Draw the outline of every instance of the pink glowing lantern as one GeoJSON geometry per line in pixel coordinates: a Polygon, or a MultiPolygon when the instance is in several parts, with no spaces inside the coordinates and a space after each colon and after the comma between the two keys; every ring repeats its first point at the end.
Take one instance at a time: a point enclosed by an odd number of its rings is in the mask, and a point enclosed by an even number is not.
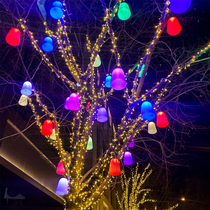
{"type": "Polygon", "coordinates": [[[59,179],[57,186],[56,191],[55,191],[57,195],[61,195],[62,196],[66,194],[67,194],[68,190],[69,180],[67,178],[63,177],[59,179]]]}
{"type": "Polygon", "coordinates": [[[79,95],[75,93],[72,93],[66,100],[64,107],[65,109],[70,110],[76,111],[80,109],[80,104],[79,95]]]}
{"type": "Polygon", "coordinates": [[[60,161],[57,166],[56,173],[60,175],[61,175],[65,174],[65,170],[64,165],[62,161],[60,161]]]}
{"type": "Polygon", "coordinates": [[[105,108],[103,107],[102,107],[98,109],[97,121],[100,122],[106,122],[108,119],[107,112],[105,108]]]}
{"type": "Polygon", "coordinates": [[[111,82],[111,87],[115,90],[121,90],[125,88],[126,86],[126,82],[124,72],[122,68],[118,67],[114,69],[112,73],[111,82]]]}
{"type": "Polygon", "coordinates": [[[125,151],[124,155],[123,160],[124,165],[132,165],[133,163],[132,153],[129,151],[125,151]]]}

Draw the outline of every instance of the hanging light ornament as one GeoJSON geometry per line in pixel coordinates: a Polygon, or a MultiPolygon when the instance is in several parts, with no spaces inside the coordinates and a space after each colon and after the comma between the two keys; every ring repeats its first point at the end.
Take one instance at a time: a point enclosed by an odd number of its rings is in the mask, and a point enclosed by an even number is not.
{"type": "Polygon", "coordinates": [[[157,132],[156,126],[154,122],[149,122],[148,125],[148,133],[151,134],[156,134],[157,132]]]}
{"type": "Polygon", "coordinates": [[[121,174],[120,165],[119,160],[117,158],[113,158],[110,163],[109,172],[109,174],[113,176],[117,176],[117,175],[121,174]]]}
{"type": "Polygon", "coordinates": [[[68,97],[67,97],[64,107],[65,109],[70,110],[76,111],[80,109],[80,104],[79,95],[77,93],[73,93],[68,97]]]}
{"type": "Polygon", "coordinates": [[[93,148],[93,142],[91,137],[89,137],[87,145],[87,150],[92,150],[93,148]]]}
{"type": "Polygon", "coordinates": [[[65,174],[65,170],[64,165],[62,161],[60,161],[57,166],[56,173],[60,175],[61,175],[65,174]]]}
{"type": "MultiPolygon", "coordinates": [[[[134,138],[132,138],[132,140],[128,145],[128,147],[134,147],[135,145],[134,138]]],[[[129,136],[129,140],[131,137],[132,136],[129,136]]]]}
{"type": "Polygon", "coordinates": [[[100,122],[106,122],[108,119],[107,112],[105,108],[103,107],[102,107],[98,109],[97,121],[100,122]]]}
{"type": "Polygon", "coordinates": [[[125,151],[124,154],[123,161],[124,165],[132,165],[133,163],[132,153],[129,151],[125,151]]]}
{"type": "Polygon", "coordinates": [[[170,8],[173,13],[179,14],[183,13],[188,10],[191,4],[191,0],[171,0],[170,3],[170,8]]]}
{"type": "Polygon", "coordinates": [[[20,100],[19,98],[18,104],[22,106],[27,106],[28,102],[28,96],[24,95],[21,95],[20,100]]]}
{"type": "Polygon", "coordinates": [[[57,20],[58,19],[62,18],[63,14],[63,9],[62,11],[63,7],[63,6],[61,2],[60,1],[57,1],[53,2],[53,3],[51,7],[50,12],[51,17],[57,20]]]}
{"type": "Polygon", "coordinates": [[[27,81],[25,82],[24,82],[21,90],[21,94],[27,96],[33,95],[32,94],[32,83],[28,81],[27,81]]]}
{"type": "Polygon", "coordinates": [[[151,103],[148,101],[144,101],[141,106],[141,116],[143,120],[153,120],[155,117],[155,113],[151,103]]]}
{"type": "Polygon", "coordinates": [[[47,120],[45,120],[43,124],[42,129],[41,131],[42,135],[46,136],[50,136],[53,132],[53,124],[51,120],[49,119],[47,120]]]}
{"type": "Polygon", "coordinates": [[[114,69],[112,73],[111,80],[111,87],[115,90],[121,90],[125,88],[126,86],[126,82],[124,72],[122,68],[118,67],[114,69]]]}
{"type": "Polygon", "coordinates": [[[53,127],[52,135],[51,133],[50,137],[52,140],[56,140],[55,129],[53,127]]]}
{"type": "Polygon", "coordinates": [[[118,17],[119,19],[124,21],[129,19],[131,15],[131,12],[129,6],[126,2],[122,2],[119,7],[118,13],[118,17]]]}
{"type": "Polygon", "coordinates": [[[54,47],[53,46],[53,41],[51,37],[46,37],[43,42],[42,47],[43,51],[48,52],[46,53],[53,51],[54,47]]]}
{"type": "Polygon", "coordinates": [[[167,127],[169,124],[166,114],[162,111],[161,111],[157,113],[157,126],[161,128],[167,127]]]}
{"type": "Polygon", "coordinates": [[[107,88],[111,88],[111,79],[112,77],[111,76],[107,76],[105,80],[105,85],[107,88]]]}
{"type": "Polygon", "coordinates": [[[69,180],[67,178],[63,177],[59,179],[57,186],[56,191],[55,191],[57,195],[61,195],[62,196],[66,194],[67,194],[68,190],[69,180]]]}
{"type": "Polygon", "coordinates": [[[14,46],[18,46],[20,43],[21,32],[20,31],[18,28],[11,28],[6,37],[6,41],[9,45],[14,46]]]}
{"type": "MultiPolygon", "coordinates": [[[[146,64],[143,64],[141,69],[139,73],[139,77],[141,78],[142,76],[145,65],[146,64]]],[[[147,71],[145,75],[146,77],[147,75],[147,71]]],[[[139,67],[138,66],[138,68],[139,68],[139,67]]]]}
{"type": "Polygon", "coordinates": [[[176,17],[172,17],[168,19],[167,24],[167,32],[170,36],[174,36],[178,35],[181,31],[181,26],[177,18],[176,17]]]}
{"type": "Polygon", "coordinates": [[[99,54],[97,54],[95,61],[93,65],[95,67],[99,67],[101,64],[101,60],[99,54]]]}

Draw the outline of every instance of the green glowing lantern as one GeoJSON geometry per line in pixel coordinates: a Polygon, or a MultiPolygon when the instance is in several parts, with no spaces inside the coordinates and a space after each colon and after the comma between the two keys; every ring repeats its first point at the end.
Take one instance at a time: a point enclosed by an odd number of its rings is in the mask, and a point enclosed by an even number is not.
{"type": "Polygon", "coordinates": [[[131,15],[131,12],[128,4],[124,2],[120,4],[118,13],[118,17],[119,19],[124,21],[129,19],[131,15]]]}
{"type": "Polygon", "coordinates": [[[99,55],[97,54],[95,61],[93,65],[95,67],[99,67],[101,64],[101,60],[99,55]]]}
{"type": "Polygon", "coordinates": [[[89,137],[87,146],[87,150],[92,150],[93,148],[93,142],[91,137],[89,137]]]}
{"type": "MultiPolygon", "coordinates": [[[[140,79],[141,78],[143,74],[143,69],[144,71],[145,64],[143,64],[139,74],[140,79]]],[[[145,77],[147,74],[146,72],[145,77]]],[[[139,69],[139,64],[138,67],[139,69]]]]}

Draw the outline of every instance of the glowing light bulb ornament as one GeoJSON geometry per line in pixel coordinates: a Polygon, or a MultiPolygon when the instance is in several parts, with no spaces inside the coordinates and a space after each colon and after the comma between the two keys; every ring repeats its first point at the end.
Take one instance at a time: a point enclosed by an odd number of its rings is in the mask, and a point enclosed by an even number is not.
{"type": "Polygon", "coordinates": [[[42,47],[43,51],[48,52],[48,53],[52,51],[53,51],[54,47],[53,46],[53,41],[51,37],[46,37],[43,42],[42,47]]]}
{"type": "Polygon", "coordinates": [[[125,88],[126,86],[126,82],[124,72],[122,68],[118,67],[114,69],[112,73],[111,80],[111,87],[115,90],[121,90],[125,88]]]}
{"type": "Polygon", "coordinates": [[[124,165],[132,165],[133,163],[132,153],[129,151],[125,151],[124,154],[123,161],[124,165]]]}
{"type": "Polygon", "coordinates": [[[124,21],[129,19],[131,15],[131,12],[129,6],[126,2],[122,2],[119,7],[118,13],[118,17],[119,19],[124,21]]]}
{"type": "Polygon", "coordinates": [[[57,166],[56,173],[60,175],[64,175],[65,174],[65,170],[64,165],[62,161],[60,161],[57,166]]]}
{"type": "Polygon", "coordinates": [[[6,41],[9,45],[14,46],[18,46],[20,43],[21,32],[20,31],[18,28],[11,28],[6,37],[6,41]]]}
{"type": "Polygon", "coordinates": [[[53,140],[56,140],[55,129],[53,129],[53,131],[51,135],[50,134],[50,138],[53,140]]]}
{"type": "Polygon", "coordinates": [[[149,122],[148,125],[148,132],[149,134],[153,134],[157,133],[157,131],[156,126],[154,122],[149,122]]]}
{"type": "Polygon", "coordinates": [[[53,124],[51,120],[49,119],[47,120],[45,120],[42,127],[41,131],[42,135],[46,136],[50,136],[53,132],[53,124]]]}
{"type": "Polygon", "coordinates": [[[63,177],[59,179],[57,186],[56,191],[55,191],[57,195],[61,195],[62,196],[66,194],[67,194],[68,190],[69,180],[67,178],[63,177]]]}
{"type": "MultiPolygon", "coordinates": [[[[141,78],[143,74],[143,69],[144,71],[145,64],[143,64],[139,73],[139,77],[141,78]]],[[[147,71],[145,75],[146,77],[147,75],[147,71]]],[[[139,69],[139,66],[138,67],[139,69]]]]}
{"type": "Polygon", "coordinates": [[[21,90],[21,94],[27,96],[33,95],[32,94],[32,83],[28,81],[27,81],[25,82],[24,82],[21,90]]]}
{"type": "Polygon", "coordinates": [[[93,142],[91,137],[89,137],[87,145],[87,150],[92,150],[93,148],[93,142]]]}
{"type": "Polygon", "coordinates": [[[28,96],[22,95],[21,94],[20,100],[19,98],[18,104],[22,106],[27,106],[28,102],[28,96]]]}
{"type": "Polygon", "coordinates": [[[148,101],[144,101],[141,106],[141,116],[143,120],[153,120],[155,117],[155,113],[151,103],[148,101]]]}
{"type": "Polygon", "coordinates": [[[54,1],[50,10],[50,13],[51,17],[57,20],[61,18],[62,18],[63,14],[63,9],[62,11],[63,7],[63,6],[61,2],[59,1],[55,1],[55,3],[54,1]]]}
{"type": "Polygon", "coordinates": [[[191,0],[171,0],[170,3],[170,8],[173,13],[179,14],[183,13],[188,10],[191,4],[191,0]]]}
{"type": "Polygon", "coordinates": [[[105,80],[105,85],[107,88],[111,88],[111,79],[112,77],[111,76],[107,76],[105,80]]]}
{"type": "Polygon", "coordinates": [[[97,121],[100,122],[106,122],[108,119],[107,112],[105,108],[103,107],[102,107],[98,109],[97,121]]]}
{"type": "MultiPolygon", "coordinates": [[[[128,145],[128,147],[134,147],[135,146],[135,142],[133,137],[131,141],[128,145]]],[[[129,138],[130,140],[131,136],[129,136],[129,138]]]]}
{"type": "Polygon", "coordinates": [[[166,114],[162,111],[161,111],[157,113],[157,126],[161,128],[167,127],[169,124],[166,114]]]}
{"type": "Polygon", "coordinates": [[[69,110],[76,111],[80,109],[80,104],[79,95],[77,93],[73,93],[68,97],[67,97],[64,107],[65,109],[69,110]]]}
{"type": "Polygon", "coordinates": [[[170,36],[174,36],[178,35],[181,31],[181,26],[177,18],[176,17],[172,17],[168,19],[167,24],[167,32],[170,36]]]}
{"type": "Polygon", "coordinates": [[[121,173],[119,160],[117,158],[113,158],[110,163],[109,172],[110,175],[115,176],[122,174],[121,173]]]}
{"type": "Polygon", "coordinates": [[[99,55],[97,54],[95,61],[93,65],[95,67],[99,67],[101,64],[101,60],[99,55]]]}

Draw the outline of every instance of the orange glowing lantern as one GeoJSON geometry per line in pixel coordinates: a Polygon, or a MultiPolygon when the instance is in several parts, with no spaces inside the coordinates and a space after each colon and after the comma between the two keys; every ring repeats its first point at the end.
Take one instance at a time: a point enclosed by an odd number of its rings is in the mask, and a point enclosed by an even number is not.
{"type": "Polygon", "coordinates": [[[110,163],[109,172],[110,175],[115,176],[122,174],[121,173],[119,160],[117,158],[113,158],[110,163]]]}

